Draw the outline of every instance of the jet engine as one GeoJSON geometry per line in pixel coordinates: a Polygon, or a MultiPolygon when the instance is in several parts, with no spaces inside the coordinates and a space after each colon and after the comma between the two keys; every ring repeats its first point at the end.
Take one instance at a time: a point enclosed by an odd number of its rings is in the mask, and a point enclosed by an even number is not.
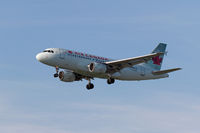
{"type": "Polygon", "coordinates": [[[88,66],[88,68],[90,72],[99,73],[106,73],[107,69],[107,66],[105,64],[93,62],[94,63],[90,63],[88,66]]]}
{"type": "Polygon", "coordinates": [[[81,75],[78,75],[70,71],[62,71],[60,72],[59,73],[59,79],[64,82],[70,82],[77,81],[83,79],[79,76],[81,75]]]}

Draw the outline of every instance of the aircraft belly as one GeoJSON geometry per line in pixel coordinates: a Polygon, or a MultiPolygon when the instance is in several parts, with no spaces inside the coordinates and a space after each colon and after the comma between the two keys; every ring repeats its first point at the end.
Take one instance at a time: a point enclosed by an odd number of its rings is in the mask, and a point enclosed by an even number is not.
{"type": "Polygon", "coordinates": [[[113,74],[116,79],[123,80],[140,80],[141,78],[141,77],[137,71],[134,71],[128,68],[126,68],[122,69],[119,73],[118,71],[117,77],[115,72],[115,74],[113,74]]]}
{"type": "Polygon", "coordinates": [[[97,78],[101,78],[106,79],[109,77],[107,76],[109,75],[105,74],[94,73],[87,71],[76,70],[75,72],[85,76],[97,78]]]}

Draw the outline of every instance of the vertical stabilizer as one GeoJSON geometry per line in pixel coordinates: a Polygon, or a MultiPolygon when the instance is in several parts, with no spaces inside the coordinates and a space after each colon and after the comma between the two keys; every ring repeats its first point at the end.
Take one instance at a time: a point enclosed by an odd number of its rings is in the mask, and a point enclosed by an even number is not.
{"type": "MultiPolygon", "coordinates": [[[[164,54],[162,54],[162,55],[151,58],[153,59],[149,61],[145,64],[147,65],[154,70],[160,70],[161,68],[164,57],[164,54]]],[[[165,53],[166,52],[166,48],[167,44],[161,43],[153,50],[154,51],[151,53],[156,53],[161,52],[165,53]]]]}

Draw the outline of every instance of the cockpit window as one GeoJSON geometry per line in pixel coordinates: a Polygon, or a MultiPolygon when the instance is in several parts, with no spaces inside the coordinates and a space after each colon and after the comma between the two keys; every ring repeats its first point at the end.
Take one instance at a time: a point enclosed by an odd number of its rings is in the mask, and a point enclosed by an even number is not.
{"type": "Polygon", "coordinates": [[[52,50],[45,50],[42,52],[54,53],[54,51],[52,50]]]}

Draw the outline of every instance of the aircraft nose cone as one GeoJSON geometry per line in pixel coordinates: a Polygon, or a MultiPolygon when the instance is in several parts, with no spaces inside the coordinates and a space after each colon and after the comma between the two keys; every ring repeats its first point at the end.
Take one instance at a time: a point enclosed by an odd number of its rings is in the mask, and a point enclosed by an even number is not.
{"type": "Polygon", "coordinates": [[[41,61],[41,54],[37,54],[36,57],[37,60],[40,61],[41,61]]]}
{"type": "Polygon", "coordinates": [[[42,54],[40,53],[36,55],[36,59],[41,62],[44,62],[45,60],[45,56],[42,54]]]}

